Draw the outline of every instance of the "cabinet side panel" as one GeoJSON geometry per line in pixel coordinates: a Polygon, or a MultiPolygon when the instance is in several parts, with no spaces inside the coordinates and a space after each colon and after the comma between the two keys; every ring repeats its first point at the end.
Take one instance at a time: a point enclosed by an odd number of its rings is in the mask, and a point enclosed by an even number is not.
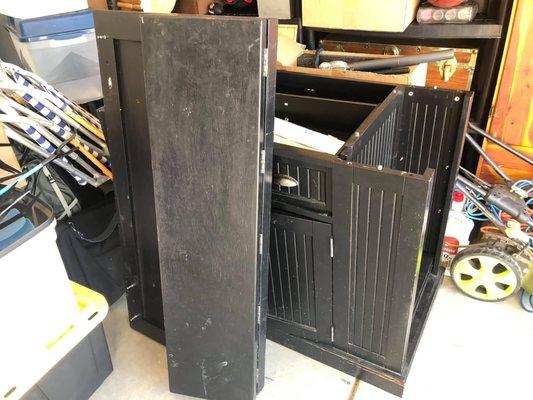
{"type": "Polygon", "coordinates": [[[247,400],[256,398],[258,340],[256,335],[259,261],[259,227],[261,180],[261,148],[264,136],[262,129],[263,101],[263,58],[265,21],[257,19],[216,18],[184,16],[155,16],[144,16],[142,27],[143,53],[158,235],[170,388],[174,392],[201,398],[247,400]]]}

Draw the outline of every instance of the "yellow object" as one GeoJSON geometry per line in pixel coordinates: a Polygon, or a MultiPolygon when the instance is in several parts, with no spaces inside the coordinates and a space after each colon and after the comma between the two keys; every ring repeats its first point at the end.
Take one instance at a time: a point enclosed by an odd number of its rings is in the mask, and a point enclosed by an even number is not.
{"type": "MultiPolygon", "coordinates": [[[[75,138],[72,142],[80,151],[84,155],[96,166],[100,169],[100,171],[110,179],[114,179],[111,171],[93,155],[75,138]]],[[[105,140],[105,137],[102,131],[91,124],[88,121],[76,114],[71,111],[67,111],[66,114],[71,118],[102,140],[105,140]]]]}
{"type": "Polygon", "coordinates": [[[280,36],[284,36],[294,41],[297,41],[298,27],[298,25],[288,24],[279,24],[278,27],[278,39],[280,36]]]}
{"type": "Polygon", "coordinates": [[[525,291],[532,295],[533,295],[533,266],[531,266],[531,268],[525,276],[522,283],[522,287],[523,287],[525,291]]]}
{"type": "Polygon", "coordinates": [[[501,260],[492,257],[475,255],[475,257],[465,258],[459,261],[456,265],[453,271],[452,278],[462,291],[470,296],[481,300],[490,301],[495,301],[506,297],[513,293],[519,284],[518,280],[512,269],[501,260]],[[500,269],[498,273],[494,273],[494,268],[498,266],[500,269]],[[484,292],[478,290],[480,286],[485,288],[484,292]],[[476,264],[472,261],[476,258],[476,264]]]}
{"type": "Polygon", "coordinates": [[[93,155],[80,143],[78,139],[72,139],[72,144],[76,146],[80,151],[83,154],[96,166],[110,179],[114,179],[111,171],[93,155]]]}
{"type": "MultiPolygon", "coordinates": [[[[21,343],[17,351],[18,357],[8,360],[0,358],[0,394],[10,393],[9,400],[19,399],[30,389],[52,368],[97,326],[103,321],[108,311],[108,305],[104,297],[100,294],[71,281],[70,281],[78,307],[78,314],[67,329],[61,333],[56,340],[43,347],[38,351],[32,350],[30,354],[25,354],[26,343],[21,343]]],[[[42,310],[43,313],[53,314],[53,310],[42,310]]],[[[36,325],[35,329],[40,328],[36,325]]],[[[16,342],[13,346],[17,346],[16,342]]]]}
{"type": "Polygon", "coordinates": [[[403,32],[409,24],[414,20],[420,0],[383,0],[379,1],[359,0],[302,0],[303,25],[309,27],[315,27],[358,30],[373,31],[403,32]]]}
{"type": "Polygon", "coordinates": [[[103,132],[78,115],[72,112],[67,112],[66,114],[73,119],[82,126],[88,130],[99,138],[105,141],[105,137],[103,132]]]}

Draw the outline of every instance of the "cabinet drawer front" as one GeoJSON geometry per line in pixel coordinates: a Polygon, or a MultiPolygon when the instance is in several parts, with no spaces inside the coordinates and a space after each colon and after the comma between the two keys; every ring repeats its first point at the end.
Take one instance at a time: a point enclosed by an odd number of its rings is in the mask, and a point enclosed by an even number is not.
{"type": "Polygon", "coordinates": [[[330,202],[330,190],[331,186],[330,177],[330,173],[327,168],[319,165],[313,165],[307,162],[294,158],[280,157],[274,154],[273,169],[273,177],[272,192],[275,200],[322,213],[329,213],[331,209],[330,202]]]}

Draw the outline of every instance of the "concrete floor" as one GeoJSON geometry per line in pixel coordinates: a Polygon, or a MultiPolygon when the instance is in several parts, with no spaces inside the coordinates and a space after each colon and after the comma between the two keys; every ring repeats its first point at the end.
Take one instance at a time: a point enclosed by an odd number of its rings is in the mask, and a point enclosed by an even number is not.
{"type": "MultiPolygon", "coordinates": [[[[533,335],[533,317],[520,309],[517,297],[502,303],[484,303],[467,298],[456,291],[447,277],[439,293],[411,370],[404,396],[405,400],[475,399],[494,400],[515,397],[533,399],[531,380],[533,376],[531,339],[533,335]]],[[[192,398],[169,393],[165,352],[165,348],[129,328],[125,298],[112,306],[104,324],[114,366],[114,371],[90,400],[137,400],[184,400],[192,398]]],[[[354,398],[350,397],[354,380],[349,376],[272,342],[267,342],[266,385],[257,400],[352,400],[393,400],[398,398],[361,381],[354,398]]]]}

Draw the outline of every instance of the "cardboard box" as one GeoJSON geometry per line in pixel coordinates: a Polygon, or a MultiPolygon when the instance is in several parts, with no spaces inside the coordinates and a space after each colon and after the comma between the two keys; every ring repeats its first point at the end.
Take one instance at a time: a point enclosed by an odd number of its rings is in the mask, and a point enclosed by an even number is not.
{"type": "Polygon", "coordinates": [[[258,13],[260,17],[270,18],[287,19],[291,19],[293,16],[293,7],[292,0],[257,0],[258,8],[258,13]]]}
{"type": "Polygon", "coordinates": [[[421,0],[302,0],[303,25],[309,27],[355,30],[370,31],[403,32],[413,20],[421,0]]]}

